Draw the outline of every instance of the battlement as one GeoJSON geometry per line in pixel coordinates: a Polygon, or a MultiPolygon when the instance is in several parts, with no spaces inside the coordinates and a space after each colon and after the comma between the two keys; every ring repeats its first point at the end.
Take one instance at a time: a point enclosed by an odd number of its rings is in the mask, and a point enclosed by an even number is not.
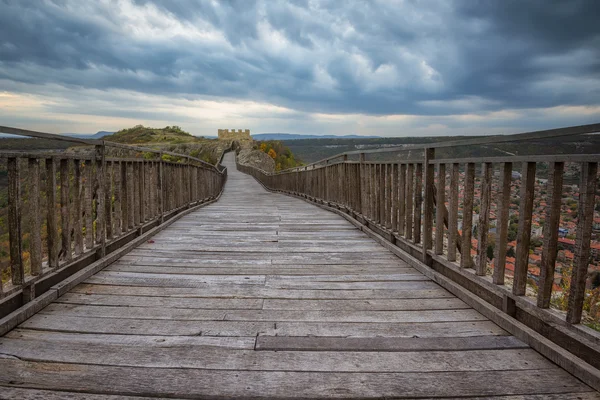
{"type": "Polygon", "coordinates": [[[218,138],[221,140],[252,140],[249,129],[242,130],[242,129],[235,130],[235,129],[230,130],[226,129],[218,129],[218,138]]]}

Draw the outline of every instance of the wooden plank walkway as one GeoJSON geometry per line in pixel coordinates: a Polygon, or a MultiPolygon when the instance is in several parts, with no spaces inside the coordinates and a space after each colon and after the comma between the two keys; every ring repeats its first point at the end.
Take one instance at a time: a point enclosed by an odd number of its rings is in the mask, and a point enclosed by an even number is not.
{"type": "Polygon", "coordinates": [[[225,157],[230,176],[221,200],[183,218],[101,272],[87,280],[0,339],[0,399],[114,399],[126,396],[184,398],[374,398],[483,397],[557,399],[596,399],[598,394],[403,262],[340,217],[298,199],[266,192],[253,178],[236,171],[232,153],[225,157]]]}

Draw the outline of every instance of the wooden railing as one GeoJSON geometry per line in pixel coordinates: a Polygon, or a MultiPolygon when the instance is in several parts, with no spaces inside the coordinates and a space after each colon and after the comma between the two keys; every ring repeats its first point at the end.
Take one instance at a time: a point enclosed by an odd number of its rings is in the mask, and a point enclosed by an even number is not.
{"type": "MultiPolygon", "coordinates": [[[[599,154],[562,154],[523,156],[436,158],[436,152],[452,148],[534,140],[541,141],[555,137],[591,134],[600,131],[600,124],[545,131],[371,150],[347,152],[309,165],[276,173],[268,173],[243,165],[238,165],[239,169],[253,176],[267,188],[306,198],[312,201],[334,207],[355,219],[429,266],[449,277],[506,312],[524,319],[534,316],[537,322],[565,325],[580,324],[585,299],[594,211],[597,204],[599,154]],[[579,175],[579,194],[577,204],[575,239],[571,249],[574,254],[570,274],[563,268],[563,283],[571,281],[564,294],[552,289],[557,283],[555,272],[559,242],[562,197],[567,188],[562,186],[566,164],[578,170],[568,176],[579,175]],[[539,265],[532,265],[530,259],[533,219],[538,224],[543,223],[543,240],[539,265]],[[569,299],[564,316],[548,310],[553,296],[569,299]],[[515,257],[507,257],[507,250],[511,252],[508,239],[511,221],[517,224],[515,257]],[[392,154],[398,161],[368,161],[367,156],[392,154]],[[547,178],[536,178],[536,168],[543,165],[547,178]],[[493,256],[489,253],[490,241],[494,241],[493,256]],[[525,294],[535,295],[535,301],[526,298],[525,294]],[[534,212],[534,201],[542,213],[534,212]],[[536,276],[529,268],[542,271],[536,276]],[[349,160],[353,156],[358,156],[358,160],[349,160]]],[[[587,328],[582,327],[594,341],[600,337],[587,328]]]]}
{"type": "Polygon", "coordinates": [[[8,281],[0,285],[0,318],[43,293],[53,284],[97,260],[185,209],[216,199],[223,187],[227,172],[222,165],[215,166],[190,156],[147,148],[130,146],[99,140],[84,140],[0,126],[0,132],[36,138],[60,140],[86,146],[77,148],[72,152],[10,152],[0,149],[0,160],[5,160],[8,173],[8,211],[7,219],[9,235],[8,266],[10,273],[8,281]]]}

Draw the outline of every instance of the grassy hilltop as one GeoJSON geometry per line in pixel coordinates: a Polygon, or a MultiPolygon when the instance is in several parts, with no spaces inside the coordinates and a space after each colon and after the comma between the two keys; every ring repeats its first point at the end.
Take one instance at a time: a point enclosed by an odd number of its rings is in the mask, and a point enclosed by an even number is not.
{"type": "Polygon", "coordinates": [[[111,135],[103,137],[104,140],[113,142],[150,147],[159,150],[169,151],[189,155],[203,160],[212,164],[216,164],[222,152],[230,146],[232,142],[194,136],[177,126],[167,126],[163,128],[155,128],[138,125],[131,128],[123,129],[111,135]]]}

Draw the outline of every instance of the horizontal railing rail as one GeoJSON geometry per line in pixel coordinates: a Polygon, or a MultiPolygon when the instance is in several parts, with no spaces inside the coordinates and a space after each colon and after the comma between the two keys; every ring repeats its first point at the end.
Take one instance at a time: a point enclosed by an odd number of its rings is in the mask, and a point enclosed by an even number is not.
{"type": "Polygon", "coordinates": [[[0,132],[23,136],[72,142],[85,146],[70,152],[42,151],[6,151],[0,148],[0,162],[5,165],[7,174],[7,197],[5,218],[1,218],[10,238],[0,249],[0,271],[4,278],[0,285],[0,318],[43,293],[52,285],[76,272],[186,209],[214,200],[222,190],[227,174],[226,168],[219,164],[215,166],[188,155],[100,140],[79,139],[0,126],[0,132]]]}
{"type": "Polygon", "coordinates": [[[336,208],[368,227],[422,262],[454,280],[504,311],[541,330],[550,325],[574,328],[581,335],[596,344],[595,350],[581,356],[600,368],[600,335],[581,324],[585,308],[599,316],[600,289],[594,289],[592,266],[600,267],[600,232],[598,174],[599,154],[559,154],[523,156],[435,158],[436,149],[467,144],[496,143],[588,134],[600,131],[600,124],[589,125],[485,139],[468,140],[343,153],[309,165],[271,174],[246,165],[237,165],[240,170],[253,176],[267,188],[298,196],[336,208]],[[382,162],[366,160],[369,154],[381,152],[405,152],[422,149],[420,158],[382,162]],[[349,161],[348,156],[359,153],[359,161],[349,161]],[[551,304],[565,313],[549,310],[551,304]]]}

